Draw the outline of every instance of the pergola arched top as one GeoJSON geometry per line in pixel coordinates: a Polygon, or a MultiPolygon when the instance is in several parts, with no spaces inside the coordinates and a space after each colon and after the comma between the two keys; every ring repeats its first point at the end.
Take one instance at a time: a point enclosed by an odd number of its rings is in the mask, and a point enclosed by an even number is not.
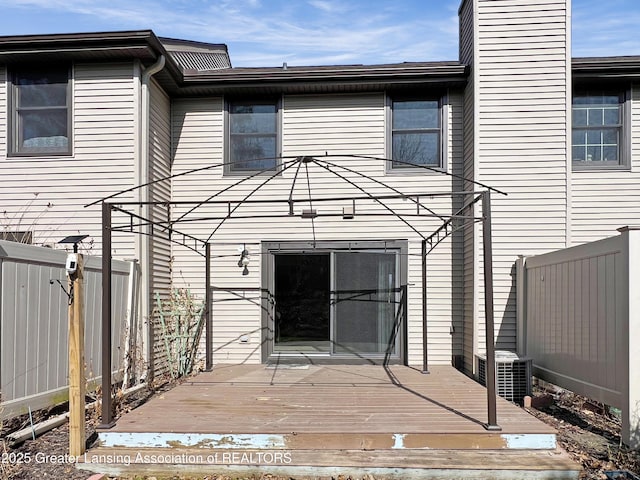
{"type": "MultiPolygon", "coordinates": [[[[426,257],[437,245],[454,232],[472,223],[483,222],[484,271],[487,363],[488,429],[499,429],[496,419],[492,261],[490,192],[507,195],[498,189],[469,178],[432,166],[365,155],[323,155],[314,156],[306,155],[253,160],[276,160],[277,167],[254,171],[200,200],[129,201],[121,199],[123,195],[182,177],[216,169],[223,169],[231,163],[218,163],[167,176],[117,192],[87,205],[102,204],[102,245],[103,271],[102,324],[103,332],[111,332],[111,232],[123,232],[153,236],[160,232],[173,242],[184,246],[205,257],[205,291],[206,367],[211,368],[213,364],[211,342],[212,331],[210,286],[211,246],[215,236],[226,223],[238,219],[269,219],[299,217],[311,220],[314,247],[316,240],[315,219],[325,217],[352,218],[344,212],[329,211],[322,213],[315,208],[319,205],[332,202],[349,201],[355,206],[358,202],[372,202],[379,207],[378,211],[357,214],[395,219],[418,236],[422,243],[423,371],[427,372],[426,271],[426,257]],[[353,161],[380,162],[383,168],[390,162],[436,173],[462,182],[462,188],[449,191],[404,191],[398,187],[350,166],[353,161]],[[348,186],[352,194],[340,196],[314,195],[312,177],[314,171],[335,177],[336,182],[348,186]],[[272,181],[289,182],[287,197],[258,198],[258,193],[272,181]],[[135,213],[140,206],[155,206],[167,207],[167,218],[159,221],[148,214],[135,213]],[[457,209],[440,212],[430,201],[441,197],[458,198],[457,209]],[[185,232],[183,226],[195,222],[211,223],[211,230],[204,236],[198,236],[185,232]],[[274,204],[274,210],[257,214],[243,212],[242,207],[253,204],[274,204]],[[430,232],[422,232],[417,224],[427,217],[438,221],[439,225],[430,232]],[[204,206],[226,206],[222,214],[198,215],[204,206]],[[393,200],[404,199],[414,210],[409,212],[390,205],[393,200]],[[112,225],[112,215],[115,210],[130,220],[112,225]],[[172,212],[178,206],[187,210],[172,218],[172,212]],[[481,216],[476,216],[474,207],[480,201],[482,205],[481,216]],[[309,206],[296,213],[296,205],[309,206]],[[292,177],[282,175],[287,171],[294,172],[292,177]]],[[[110,368],[111,335],[103,335],[103,392],[110,392],[110,368]]],[[[105,398],[103,409],[103,426],[112,424],[111,400],[105,398]]]]}
{"type": "Polygon", "coordinates": [[[129,217],[130,221],[111,226],[111,230],[152,236],[157,232],[168,233],[171,241],[183,245],[203,256],[204,245],[212,242],[216,234],[224,224],[235,219],[273,219],[299,216],[311,220],[328,217],[345,218],[344,212],[319,213],[312,206],[339,201],[374,202],[382,208],[379,213],[359,213],[358,216],[393,217],[428,243],[430,251],[446,237],[469,222],[481,221],[481,217],[469,215],[470,207],[480,200],[483,192],[495,192],[502,195],[507,194],[483,183],[431,166],[365,155],[325,155],[316,156],[302,156],[278,157],[278,167],[254,171],[203,199],[190,201],[141,201],[119,200],[123,195],[182,177],[228,166],[231,162],[213,164],[167,176],[139,185],[125,189],[86,205],[87,207],[102,203],[108,203],[111,209],[129,217]],[[382,164],[392,162],[435,173],[465,182],[475,188],[470,190],[434,191],[404,191],[389,183],[350,167],[349,163],[364,160],[378,162],[382,164]],[[313,190],[310,166],[335,177],[336,183],[350,186],[354,193],[350,195],[334,196],[315,196],[313,190]],[[290,180],[289,195],[281,198],[256,199],[256,194],[273,181],[281,180],[286,171],[295,172],[290,180]],[[136,208],[144,205],[158,205],[170,208],[178,207],[186,208],[185,212],[171,219],[156,220],[135,212],[136,208]],[[455,211],[437,211],[427,201],[442,197],[459,198],[462,205],[455,211]],[[197,236],[185,232],[181,227],[187,223],[210,222],[213,229],[205,236],[197,236]],[[421,232],[412,219],[432,217],[441,221],[440,225],[431,232],[421,232]],[[276,208],[272,213],[244,214],[240,208],[251,204],[272,204],[276,208]],[[408,200],[415,208],[415,213],[400,212],[388,204],[395,199],[408,200]],[[227,207],[225,214],[198,216],[199,209],[208,205],[222,205],[227,207]],[[237,196],[241,186],[247,186],[250,180],[258,180],[257,185],[252,185],[247,193],[237,196]],[[309,205],[308,209],[296,214],[295,205],[309,205]],[[373,193],[369,192],[371,185],[387,193],[373,193]]]}

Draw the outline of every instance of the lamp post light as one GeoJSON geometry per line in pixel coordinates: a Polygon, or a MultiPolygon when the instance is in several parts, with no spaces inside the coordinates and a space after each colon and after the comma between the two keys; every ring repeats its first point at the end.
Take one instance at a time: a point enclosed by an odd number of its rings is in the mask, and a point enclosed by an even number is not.
{"type": "Polygon", "coordinates": [[[243,246],[243,247],[240,258],[238,262],[238,266],[239,268],[243,268],[242,275],[245,276],[249,274],[248,266],[250,262],[250,254],[248,250],[247,251],[246,246],[243,246]]]}

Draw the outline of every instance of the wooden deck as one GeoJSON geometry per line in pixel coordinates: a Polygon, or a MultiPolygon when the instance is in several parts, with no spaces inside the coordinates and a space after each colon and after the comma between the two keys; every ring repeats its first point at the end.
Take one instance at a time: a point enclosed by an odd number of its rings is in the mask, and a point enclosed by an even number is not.
{"type": "Polygon", "coordinates": [[[511,403],[498,398],[498,422],[503,431],[486,431],[486,389],[451,367],[434,367],[427,376],[412,368],[399,366],[314,366],[218,365],[210,372],[200,374],[121,417],[114,428],[99,432],[99,445],[86,452],[84,467],[112,474],[164,474],[222,472],[244,474],[263,472],[301,477],[317,475],[332,477],[341,473],[356,477],[368,473],[378,478],[451,478],[490,479],[577,478],[578,468],[556,447],[554,430],[511,403]]]}

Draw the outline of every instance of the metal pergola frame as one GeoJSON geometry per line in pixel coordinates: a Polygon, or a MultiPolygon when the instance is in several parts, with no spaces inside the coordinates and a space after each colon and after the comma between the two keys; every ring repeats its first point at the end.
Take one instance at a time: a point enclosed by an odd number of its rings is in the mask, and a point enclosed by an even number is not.
{"type": "Polygon", "coordinates": [[[201,201],[117,201],[117,196],[178,177],[227,165],[220,163],[168,176],[118,192],[88,205],[101,204],[102,224],[102,421],[98,428],[110,428],[114,425],[111,377],[111,358],[112,340],[110,335],[112,322],[111,302],[112,298],[111,275],[112,232],[124,232],[153,236],[156,229],[169,235],[169,240],[194,251],[205,258],[205,362],[207,371],[213,367],[211,293],[211,254],[212,238],[227,220],[238,219],[309,218],[312,223],[315,246],[315,230],[314,219],[318,217],[343,217],[337,213],[321,214],[312,209],[314,203],[349,201],[374,201],[383,206],[387,213],[357,213],[357,217],[364,216],[379,217],[393,215],[421,237],[422,288],[423,373],[428,373],[427,288],[427,256],[436,246],[453,233],[473,223],[483,222],[483,248],[486,357],[487,421],[485,428],[492,431],[501,430],[497,422],[496,399],[494,321],[491,215],[491,191],[504,195],[505,193],[487,185],[440,169],[394,160],[394,162],[437,172],[482,187],[482,190],[442,192],[424,192],[407,194],[377,179],[347,167],[325,160],[332,157],[374,160],[388,162],[393,160],[378,157],[353,155],[324,155],[319,157],[304,156],[280,157],[281,163],[275,171],[271,168],[252,173],[201,201]],[[334,197],[312,198],[308,164],[314,164],[335,175],[360,191],[363,195],[334,197]],[[292,166],[297,166],[288,199],[252,199],[251,195],[292,166]],[[442,216],[423,203],[424,199],[433,199],[439,197],[462,197],[463,205],[455,213],[442,216]],[[234,215],[239,206],[247,204],[287,204],[288,212],[281,214],[271,213],[263,215],[234,215]],[[224,200],[215,198],[258,175],[266,176],[265,180],[242,199],[224,200]],[[175,226],[187,222],[219,222],[206,240],[178,230],[175,226]],[[336,172],[338,168],[389,189],[395,193],[386,195],[373,195],[346,177],[336,172]],[[167,220],[158,221],[130,211],[125,208],[145,206],[167,206],[167,220]],[[406,217],[439,218],[443,223],[428,236],[423,235],[406,217]],[[185,218],[204,205],[227,205],[227,215],[185,218]],[[417,208],[414,214],[398,213],[383,202],[391,199],[402,199],[412,201],[417,208]],[[295,185],[303,165],[307,176],[308,198],[294,198],[295,185]],[[176,219],[170,219],[172,206],[191,206],[188,211],[176,219]],[[114,226],[112,216],[113,211],[129,216],[129,223],[114,226]],[[294,206],[300,203],[310,204],[311,210],[295,215],[294,206]],[[481,217],[474,216],[474,206],[481,201],[481,217]],[[141,231],[149,226],[150,232],[141,231]]]}

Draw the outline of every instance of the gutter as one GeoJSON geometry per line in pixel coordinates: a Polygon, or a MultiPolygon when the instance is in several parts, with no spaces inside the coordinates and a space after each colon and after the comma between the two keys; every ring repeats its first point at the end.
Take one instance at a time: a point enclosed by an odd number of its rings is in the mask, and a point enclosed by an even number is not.
{"type": "Polygon", "coordinates": [[[423,80],[427,78],[458,78],[465,81],[469,69],[467,65],[455,63],[435,63],[431,64],[410,64],[366,66],[316,67],[262,68],[234,68],[203,72],[188,70],[183,72],[184,84],[215,82],[240,82],[263,81],[267,80],[275,82],[328,81],[396,81],[406,78],[417,78],[423,80]]]}
{"type": "MultiPolygon", "coordinates": [[[[143,329],[146,346],[143,350],[143,358],[146,365],[146,381],[150,381],[153,377],[153,341],[151,275],[151,243],[150,230],[148,224],[141,227],[142,237],[140,243],[141,273],[141,307],[140,312],[143,323],[143,329]]],[[[165,65],[165,56],[161,55],[156,62],[143,71],[141,77],[141,107],[139,141],[140,154],[138,167],[140,185],[144,185],[150,182],[149,132],[150,120],[150,98],[149,85],[152,76],[162,70],[165,65]]],[[[146,202],[151,200],[149,187],[139,188],[139,201],[146,202]]],[[[141,217],[149,218],[151,210],[150,205],[146,204],[141,207],[141,217]]]]}

